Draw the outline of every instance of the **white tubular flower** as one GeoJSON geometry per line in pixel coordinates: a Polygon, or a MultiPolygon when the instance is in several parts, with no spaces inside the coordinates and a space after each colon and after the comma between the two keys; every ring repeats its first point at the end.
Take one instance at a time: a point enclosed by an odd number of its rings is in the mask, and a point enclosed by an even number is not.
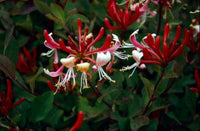
{"type": "Polygon", "coordinates": [[[87,81],[87,76],[86,72],[88,71],[90,67],[90,63],[86,62],[82,63],[76,65],[77,71],[78,71],[82,72],[81,76],[80,89],[80,93],[82,93],[82,89],[90,88],[89,87],[87,81]]]}
{"type": "Polygon", "coordinates": [[[73,88],[75,85],[75,76],[73,68],[76,60],[75,61],[75,57],[70,57],[68,58],[62,58],[60,61],[64,66],[68,68],[68,69],[63,80],[62,79],[61,85],[65,87],[65,83],[69,81],[72,76],[73,80],[73,88]]]}
{"type": "MultiPolygon", "coordinates": [[[[122,52],[114,50],[116,51],[112,52],[115,56],[121,59],[129,59],[127,58],[131,56],[127,54],[124,54],[125,52],[126,51],[122,52]]],[[[114,42],[115,41],[116,42],[120,42],[118,36],[114,34],[112,34],[114,42]]],[[[120,45],[119,49],[121,47],[120,45]]],[[[131,45],[133,46],[132,43],[131,45]]]]}
{"type": "Polygon", "coordinates": [[[120,70],[123,71],[124,71],[128,70],[133,69],[132,73],[128,76],[131,77],[135,71],[138,66],[140,69],[144,69],[147,67],[143,64],[140,64],[140,61],[143,56],[143,52],[141,52],[138,50],[133,50],[132,53],[133,58],[136,62],[130,66],[124,67],[120,70]]]}
{"type": "Polygon", "coordinates": [[[97,53],[96,64],[99,75],[99,79],[100,77],[99,81],[103,80],[101,79],[103,78],[107,79],[114,83],[116,82],[110,78],[103,69],[102,66],[106,65],[111,59],[111,55],[110,52],[105,52],[107,53],[99,52],[101,53],[97,53]]]}

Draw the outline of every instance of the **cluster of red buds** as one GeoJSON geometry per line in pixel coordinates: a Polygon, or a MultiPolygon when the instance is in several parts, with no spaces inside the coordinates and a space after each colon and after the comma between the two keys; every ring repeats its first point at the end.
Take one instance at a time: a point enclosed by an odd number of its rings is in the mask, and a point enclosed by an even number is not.
{"type": "Polygon", "coordinates": [[[129,0],[126,1],[126,5],[125,10],[121,9],[120,10],[117,4],[116,5],[116,0],[109,0],[108,3],[108,13],[109,15],[112,19],[117,25],[118,26],[112,26],[109,21],[108,18],[105,18],[104,20],[106,27],[110,30],[120,30],[124,31],[128,29],[126,28],[131,25],[134,22],[142,15],[147,12],[154,16],[155,14],[155,12],[151,12],[147,7],[147,4],[148,6],[150,0],[145,1],[147,2],[141,3],[143,2],[137,3],[134,0],[131,4],[129,1],[129,0]]]}
{"type": "Polygon", "coordinates": [[[22,98],[20,99],[15,103],[13,104],[12,100],[13,98],[13,94],[11,81],[8,79],[7,80],[7,93],[5,92],[2,93],[2,95],[0,90],[0,116],[3,115],[3,116],[7,116],[10,110],[12,109],[23,102],[25,99],[26,98],[22,98]]]}
{"type": "Polygon", "coordinates": [[[19,53],[18,57],[17,70],[21,73],[29,74],[33,74],[37,71],[36,62],[36,57],[37,53],[36,48],[33,48],[33,55],[31,55],[30,51],[28,51],[26,47],[23,47],[23,53],[19,53]]]}
{"type": "MultiPolygon", "coordinates": [[[[138,32],[139,30],[136,31],[132,33],[131,37],[130,35],[130,40],[135,48],[137,49],[133,51],[133,57],[136,61],[137,63],[137,66],[142,66],[141,68],[145,66],[141,64],[156,64],[162,67],[163,68],[165,68],[168,64],[171,61],[176,57],[180,55],[183,50],[183,49],[187,42],[188,44],[189,36],[189,31],[187,30],[185,30],[184,34],[184,38],[183,42],[179,45],[177,42],[180,37],[181,33],[181,28],[179,25],[177,28],[176,34],[174,39],[168,46],[167,41],[167,39],[169,35],[170,25],[168,24],[166,24],[164,31],[163,41],[162,50],[160,48],[160,36],[156,36],[155,34],[149,34],[143,38],[143,44],[141,44],[136,40],[136,36],[135,36],[138,32]],[[139,58],[135,59],[135,55],[139,58]],[[143,58],[143,59],[140,58],[144,57],[143,58]]],[[[121,70],[126,70],[131,69],[130,67],[125,67],[121,70]]]]}

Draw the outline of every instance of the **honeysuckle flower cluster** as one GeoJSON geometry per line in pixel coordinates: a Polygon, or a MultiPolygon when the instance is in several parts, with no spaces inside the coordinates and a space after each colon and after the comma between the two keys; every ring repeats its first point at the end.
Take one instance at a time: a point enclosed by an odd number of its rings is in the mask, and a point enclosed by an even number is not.
{"type": "MultiPolygon", "coordinates": [[[[104,78],[109,80],[112,82],[116,82],[110,78],[108,75],[103,69],[103,66],[107,65],[110,62],[112,54],[117,50],[120,45],[120,43],[117,39],[113,45],[113,43],[111,35],[107,35],[105,42],[100,48],[96,49],[93,48],[93,45],[97,42],[103,37],[104,33],[104,28],[102,27],[99,32],[99,33],[96,38],[93,38],[93,34],[92,33],[88,33],[88,28],[85,28],[83,35],[82,36],[81,30],[82,32],[82,24],[81,19],[77,19],[78,29],[78,40],[74,39],[70,36],[68,36],[68,39],[67,44],[66,46],[61,38],[57,44],[52,37],[52,33],[48,34],[47,30],[44,30],[45,43],[44,41],[45,46],[53,50],[51,52],[55,51],[54,60],[54,64],[58,64],[59,60],[62,65],[54,71],[50,72],[48,69],[44,69],[45,73],[52,77],[59,77],[57,82],[55,86],[59,89],[62,85],[65,89],[72,78],[72,86],[73,88],[76,84],[76,80],[75,79],[77,75],[75,72],[75,68],[76,66],[76,70],[82,72],[81,77],[80,90],[87,88],[88,88],[87,79],[87,73],[90,68],[92,63],[95,66],[97,71],[98,71],[100,80],[104,78]],[[67,54],[65,58],[58,58],[57,51],[58,49],[63,51],[67,54]],[[63,72],[65,68],[67,68],[67,72],[65,73],[63,72]],[[94,57],[95,53],[97,55],[95,61],[94,57]]],[[[47,55],[49,54],[48,52],[47,55]]]]}
{"type": "Polygon", "coordinates": [[[150,0],[144,1],[145,2],[136,3],[134,0],[131,4],[129,1],[129,0],[126,1],[126,6],[124,10],[123,9],[119,9],[118,5],[116,4],[116,0],[109,0],[108,3],[108,13],[109,15],[112,19],[117,25],[118,26],[112,26],[109,21],[108,18],[105,18],[104,20],[106,27],[110,30],[120,30],[125,31],[127,28],[129,26],[134,22],[142,15],[146,12],[148,12],[152,15],[155,15],[155,13],[150,11],[147,7],[147,4],[148,6],[150,0]]]}
{"type": "Polygon", "coordinates": [[[17,70],[21,73],[32,74],[33,74],[37,71],[36,62],[36,57],[37,53],[36,48],[33,48],[33,52],[32,54],[34,55],[31,55],[30,51],[28,51],[26,47],[23,47],[23,53],[19,53],[18,56],[17,70]]]}
{"type": "Polygon", "coordinates": [[[165,25],[163,40],[162,51],[160,48],[160,36],[156,36],[155,34],[149,34],[145,37],[143,39],[143,44],[140,44],[136,39],[136,33],[133,33],[130,37],[130,41],[132,42],[133,46],[142,50],[143,54],[143,59],[140,60],[140,63],[156,64],[162,67],[163,68],[165,68],[168,64],[171,61],[176,57],[180,55],[182,51],[184,46],[185,46],[189,39],[189,31],[187,30],[185,30],[184,34],[184,38],[183,42],[179,45],[177,42],[180,37],[181,33],[181,28],[179,25],[177,28],[176,34],[174,40],[175,41],[170,42],[169,46],[167,43],[167,39],[169,35],[170,25],[168,24],[165,25]]]}
{"type": "Polygon", "coordinates": [[[0,90],[0,116],[3,115],[3,116],[7,116],[10,110],[12,109],[23,102],[25,99],[26,98],[22,98],[18,100],[18,101],[13,104],[12,102],[13,96],[12,85],[10,80],[8,78],[7,80],[7,92],[8,93],[4,92],[2,94],[0,90]]]}

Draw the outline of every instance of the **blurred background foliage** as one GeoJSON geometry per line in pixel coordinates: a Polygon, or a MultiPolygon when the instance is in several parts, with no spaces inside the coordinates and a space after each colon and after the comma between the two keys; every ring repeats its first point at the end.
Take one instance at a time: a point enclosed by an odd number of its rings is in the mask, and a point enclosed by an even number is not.
{"type": "MultiPolygon", "coordinates": [[[[117,60],[113,67],[113,72],[110,76],[117,82],[114,84],[106,81],[96,89],[95,85],[99,84],[97,73],[92,73],[92,79],[91,81],[93,88],[83,90],[81,95],[77,86],[75,90],[64,93],[58,93],[54,95],[47,85],[47,81],[52,79],[43,72],[43,67],[52,69],[53,65],[53,58],[42,57],[40,54],[48,50],[44,45],[43,29],[47,29],[49,32],[53,32],[56,41],[59,37],[66,41],[68,35],[77,36],[77,19],[81,17],[84,27],[89,27],[89,32],[92,32],[95,37],[101,27],[105,27],[104,20],[105,17],[110,18],[107,13],[107,0],[77,0],[74,2],[67,0],[0,0],[0,75],[0,88],[1,92],[6,90],[6,79],[12,79],[12,86],[14,94],[13,102],[23,97],[27,99],[10,111],[8,116],[0,116],[0,130],[8,130],[8,127],[17,127],[21,130],[69,130],[76,120],[77,114],[81,109],[84,113],[84,121],[79,131],[102,131],[106,130],[113,131],[119,130],[123,131],[136,130],[142,131],[167,130],[180,130],[184,131],[191,130],[195,131],[200,130],[200,98],[198,94],[189,90],[190,87],[196,87],[196,83],[193,75],[194,69],[200,69],[199,54],[195,56],[191,64],[187,64],[187,55],[189,50],[186,46],[183,53],[175,60],[170,63],[162,80],[158,88],[157,99],[153,102],[145,115],[140,115],[151,96],[156,81],[161,73],[161,69],[154,65],[147,65],[147,70],[137,70],[132,77],[128,78],[129,71],[123,73],[119,71],[122,67],[133,63],[133,58],[125,61],[117,60]],[[36,68],[33,74],[20,73],[16,68],[18,60],[18,54],[23,52],[24,45],[32,54],[33,47],[37,49],[36,64],[36,68]],[[163,93],[170,85],[176,79],[171,88],[167,92],[163,93]]],[[[199,13],[191,14],[190,11],[195,11],[199,6],[199,0],[172,0],[172,8],[163,10],[163,16],[160,34],[162,37],[164,26],[168,22],[171,26],[171,31],[168,39],[173,40],[175,35],[176,26],[181,25],[182,29],[189,29],[193,19],[199,18],[199,13]]],[[[158,14],[154,17],[147,17],[145,22],[134,22],[128,29],[124,35],[124,41],[129,42],[129,37],[132,32],[139,28],[138,40],[140,40],[149,33],[155,33],[158,25],[158,14]]],[[[148,9],[158,11],[158,6],[150,2],[148,9]]],[[[110,31],[106,29],[106,34],[110,34],[114,33],[120,36],[121,31],[110,31]]],[[[96,46],[99,47],[105,42],[105,34],[104,39],[100,40],[96,46]]],[[[60,56],[66,57],[65,53],[59,52],[60,56]]],[[[118,3],[122,3],[126,0],[117,0],[118,3]]],[[[131,49],[127,49],[127,53],[131,53],[131,49]]],[[[180,42],[183,40],[183,30],[182,35],[180,42]]]]}

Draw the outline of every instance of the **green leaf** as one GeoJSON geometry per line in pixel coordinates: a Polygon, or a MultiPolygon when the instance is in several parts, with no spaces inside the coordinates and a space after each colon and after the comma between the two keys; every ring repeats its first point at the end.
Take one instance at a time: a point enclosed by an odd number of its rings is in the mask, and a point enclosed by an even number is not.
{"type": "MultiPolygon", "coordinates": [[[[16,88],[14,88],[14,92],[17,94],[18,97],[24,97],[26,100],[31,102],[34,101],[34,100],[36,96],[35,96],[27,92],[23,89],[21,87],[18,87],[18,86],[16,88]]],[[[17,85],[18,83],[16,81],[13,82],[17,85]]],[[[18,76],[18,75],[17,75],[18,76]]],[[[17,78],[18,78],[18,77],[17,78]]]]}
{"type": "Polygon", "coordinates": [[[133,96],[131,100],[129,101],[128,108],[129,117],[132,117],[139,114],[139,112],[140,114],[143,109],[144,107],[143,103],[144,104],[143,100],[144,101],[142,97],[138,95],[134,94],[133,95],[133,96]]]}
{"type": "Polygon", "coordinates": [[[167,116],[172,119],[175,120],[178,124],[182,124],[181,123],[178,119],[173,112],[167,112],[167,116]]]}
{"type": "Polygon", "coordinates": [[[115,86],[118,85],[116,86],[123,87],[124,76],[121,71],[116,71],[115,73],[114,71],[113,77],[112,77],[114,81],[115,79],[116,83],[114,83],[115,86]]]}
{"type": "Polygon", "coordinates": [[[46,14],[50,12],[48,5],[44,2],[40,0],[34,0],[34,4],[39,11],[44,14],[46,14]]]}
{"type": "Polygon", "coordinates": [[[58,24],[58,25],[63,26],[63,24],[61,20],[51,14],[46,14],[45,16],[49,19],[53,21],[58,24]]]}
{"type": "Polygon", "coordinates": [[[54,3],[51,3],[50,7],[51,11],[51,14],[58,19],[61,20],[61,23],[65,23],[65,19],[64,10],[58,5],[54,3]]]}
{"type": "Polygon", "coordinates": [[[13,65],[12,60],[11,62],[9,58],[5,56],[0,54],[0,70],[2,71],[8,76],[12,79],[16,79],[15,68],[14,63],[13,65]]]}
{"type": "Polygon", "coordinates": [[[31,104],[30,109],[29,120],[32,122],[37,122],[43,120],[48,114],[53,106],[52,107],[53,101],[53,93],[51,92],[47,92],[42,95],[37,97],[36,97],[32,103],[31,104]]]}
{"type": "Polygon", "coordinates": [[[32,91],[33,92],[34,92],[35,86],[35,82],[38,77],[43,73],[43,69],[44,68],[40,67],[35,75],[34,75],[30,77],[25,77],[26,82],[28,83],[32,91]]]}
{"type": "Polygon", "coordinates": [[[0,10],[0,20],[5,29],[9,29],[12,25],[13,27],[13,22],[11,18],[10,17],[9,13],[8,12],[4,10],[0,10]]]}
{"type": "Polygon", "coordinates": [[[32,22],[30,16],[31,15],[27,15],[26,20],[23,22],[17,22],[16,25],[21,27],[27,30],[28,31],[32,32],[32,22]]]}
{"type": "Polygon", "coordinates": [[[89,32],[93,32],[91,31],[95,28],[94,27],[96,21],[96,17],[95,17],[91,20],[89,28],[89,32]]]}
{"type": "Polygon", "coordinates": [[[158,120],[151,120],[147,126],[145,126],[141,127],[139,131],[156,131],[158,126],[158,120]]]}
{"type": "Polygon", "coordinates": [[[67,1],[65,8],[65,14],[69,14],[74,8],[74,6],[75,4],[70,1],[67,1]]]}
{"type": "Polygon", "coordinates": [[[69,19],[67,22],[67,26],[74,26],[71,28],[77,29],[75,28],[77,25],[77,19],[80,18],[83,23],[89,23],[89,19],[83,15],[79,14],[73,14],[69,19]]]}
{"type": "Polygon", "coordinates": [[[12,35],[14,30],[14,26],[12,26],[6,34],[5,40],[4,43],[4,55],[5,53],[7,48],[12,38],[12,35]]]}
{"type": "Polygon", "coordinates": [[[112,89],[110,90],[109,90],[102,94],[97,100],[99,103],[106,97],[111,95],[113,92],[117,92],[119,90],[117,89],[112,89]]]}
{"type": "Polygon", "coordinates": [[[5,52],[5,55],[16,65],[17,65],[18,59],[18,55],[19,51],[17,43],[18,43],[14,37],[12,35],[10,42],[10,43],[7,48],[5,52]]]}
{"type": "Polygon", "coordinates": [[[126,131],[130,128],[130,124],[128,123],[130,123],[129,118],[123,118],[121,117],[118,122],[120,129],[120,131],[126,131]]]}
{"type": "Polygon", "coordinates": [[[105,103],[96,103],[94,106],[94,107],[90,105],[87,99],[88,98],[80,97],[79,96],[78,110],[80,110],[84,112],[88,116],[87,119],[90,119],[96,117],[100,115],[103,115],[105,113],[105,109],[107,109],[107,107],[103,104],[105,103]]]}
{"type": "Polygon", "coordinates": [[[190,91],[189,88],[186,88],[185,92],[185,96],[184,96],[183,100],[186,106],[192,115],[193,113],[194,115],[196,108],[196,97],[195,92],[190,91]]]}
{"type": "Polygon", "coordinates": [[[18,35],[16,42],[17,40],[17,44],[19,48],[22,47],[28,42],[29,38],[29,37],[22,35],[18,35]]]}
{"type": "Polygon", "coordinates": [[[49,123],[52,127],[53,127],[57,126],[55,125],[58,124],[59,121],[62,116],[63,116],[64,112],[62,110],[58,110],[58,109],[54,107],[54,109],[53,107],[51,111],[50,111],[45,119],[45,121],[49,123]]]}
{"type": "Polygon", "coordinates": [[[145,99],[146,97],[145,102],[149,102],[148,101],[151,96],[153,92],[153,90],[154,84],[149,80],[141,75],[139,75],[141,80],[142,80],[143,84],[144,84],[145,96],[144,95],[145,99]]]}
{"type": "Polygon", "coordinates": [[[133,119],[132,117],[130,120],[130,126],[132,130],[137,130],[141,127],[149,124],[149,118],[146,116],[140,116],[138,117],[133,119]]]}

